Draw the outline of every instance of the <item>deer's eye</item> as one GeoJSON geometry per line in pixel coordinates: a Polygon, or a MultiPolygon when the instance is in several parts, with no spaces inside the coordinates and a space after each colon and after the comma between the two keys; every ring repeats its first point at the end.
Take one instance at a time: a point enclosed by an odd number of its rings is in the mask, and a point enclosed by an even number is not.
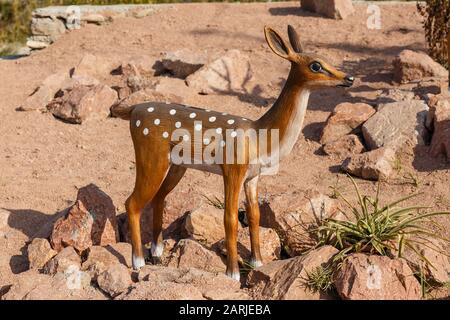
{"type": "Polygon", "coordinates": [[[322,71],[322,65],[318,62],[314,62],[310,64],[310,67],[311,71],[315,72],[316,73],[322,71]]]}

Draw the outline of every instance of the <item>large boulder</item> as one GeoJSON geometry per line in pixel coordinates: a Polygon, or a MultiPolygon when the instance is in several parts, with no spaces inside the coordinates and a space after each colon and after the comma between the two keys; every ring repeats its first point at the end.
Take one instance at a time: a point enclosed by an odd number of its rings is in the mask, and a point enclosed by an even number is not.
{"type": "Polygon", "coordinates": [[[263,288],[261,292],[257,294],[264,298],[279,300],[306,300],[327,299],[331,297],[327,293],[318,291],[308,285],[308,274],[320,268],[325,268],[329,266],[334,256],[339,251],[335,248],[330,246],[324,246],[309,252],[305,255],[289,259],[289,261],[281,266],[263,288]]]}
{"type": "Polygon", "coordinates": [[[305,10],[317,13],[326,17],[339,20],[344,19],[353,14],[355,11],[351,0],[300,0],[301,8],[305,10]]]}
{"type": "Polygon", "coordinates": [[[255,292],[261,292],[267,284],[273,280],[278,271],[284,267],[288,263],[292,260],[290,259],[283,260],[278,260],[272,261],[261,266],[251,270],[248,275],[246,282],[247,286],[249,286],[255,292]]]}
{"type": "Polygon", "coordinates": [[[36,36],[44,36],[48,37],[49,41],[52,42],[56,41],[63,33],[65,33],[66,29],[65,25],[63,21],[55,17],[48,17],[44,18],[32,18],[31,23],[31,33],[36,36]]]}
{"type": "Polygon", "coordinates": [[[216,93],[223,94],[241,92],[245,91],[244,87],[247,82],[252,78],[252,74],[249,57],[238,50],[234,49],[228,51],[221,57],[207,64],[186,78],[186,82],[188,86],[196,89],[199,93],[204,94],[216,93]]]}
{"type": "Polygon", "coordinates": [[[36,238],[28,245],[27,249],[29,265],[30,269],[39,269],[43,268],[45,264],[57,254],[57,252],[51,248],[49,241],[46,239],[40,238],[36,238]]]}
{"type": "Polygon", "coordinates": [[[52,247],[59,252],[64,246],[73,246],[77,251],[82,252],[93,245],[106,245],[115,243],[119,240],[119,235],[115,212],[115,207],[110,197],[96,186],[92,184],[82,188],[78,192],[76,203],[70,208],[66,216],[57,220],[53,228],[51,239],[52,247]]]}
{"type": "Polygon", "coordinates": [[[336,140],[350,133],[358,131],[363,123],[369,119],[375,112],[375,109],[370,105],[363,103],[342,103],[337,105],[333,112],[328,119],[323,131],[320,142],[323,144],[327,144],[336,140]]]}
{"type": "Polygon", "coordinates": [[[33,93],[26,98],[26,99],[17,110],[22,111],[29,111],[38,110],[45,111],[46,107],[54,98],[56,94],[61,88],[61,84],[65,82],[69,77],[69,73],[61,72],[49,76],[35,89],[33,93]]]}
{"type": "Polygon", "coordinates": [[[225,272],[226,267],[220,256],[213,251],[207,249],[199,243],[193,240],[188,239],[184,239],[179,241],[173,250],[168,265],[179,268],[189,268],[191,267],[200,269],[211,272],[225,272]]]}
{"type": "Polygon", "coordinates": [[[193,52],[187,49],[182,49],[175,51],[165,52],[161,63],[165,71],[168,72],[173,76],[179,78],[184,79],[202,67],[207,61],[207,57],[205,53],[201,52],[193,52]]]}
{"type": "Polygon", "coordinates": [[[316,234],[316,229],[320,225],[320,221],[328,217],[338,218],[338,202],[331,198],[316,191],[309,190],[306,192],[300,192],[284,193],[268,196],[263,202],[261,209],[261,226],[272,228],[277,232],[281,239],[283,246],[291,256],[296,256],[315,246],[318,240],[316,234]]]}
{"type": "Polygon", "coordinates": [[[433,157],[437,157],[441,154],[445,155],[448,162],[450,162],[450,98],[439,98],[436,103],[430,107],[429,117],[429,121],[431,125],[433,132],[431,143],[431,147],[430,152],[433,157]]]}
{"type": "Polygon", "coordinates": [[[337,270],[335,284],[337,291],[341,298],[352,300],[417,300],[421,298],[421,291],[420,286],[406,260],[402,259],[392,259],[386,256],[368,255],[359,253],[348,256],[344,261],[341,267],[337,270]]]}
{"type": "Polygon", "coordinates": [[[377,113],[370,118],[362,127],[363,136],[368,147],[373,150],[385,146],[397,150],[405,144],[414,146],[418,144],[423,146],[428,139],[429,133],[425,126],[425,123],[429,107],[422,100],[411,100],[407,101],[396,102],[379,105],[377,113]]]}
{"type": "Polygon", "coordinates": [[[427,77],[446,78],[448,74],[447,70],[425,53],[412,51],[413,50],[403,50],[396,59],[393,60],[394,74],[394,81],[401,83],[406,83],[415,80],[419,80],[427,77]]]}
{"type": "Polygon", "coordinates": [[[395,152],[390,148],[383,148],[385,147],[352,156],[344,160],[344,161],[341,167],[342,170],[360,178],[371,180],[385,180],[389,178],[393,172],[393,168],[396,158],[395,152]]]}
{"type": "Polygon", "coordinates": [[[83,85],[77,85],[60,92],[58,97],[57,97],[47,105],[47,109],[56,117],[68,122],[73,123],[80,124],[88,119],[103,119],[109,116],[111,106],[115,104],[117,100],[117,93],[108,86],[100,84],[100,85],[89,86],[83,85]]]}

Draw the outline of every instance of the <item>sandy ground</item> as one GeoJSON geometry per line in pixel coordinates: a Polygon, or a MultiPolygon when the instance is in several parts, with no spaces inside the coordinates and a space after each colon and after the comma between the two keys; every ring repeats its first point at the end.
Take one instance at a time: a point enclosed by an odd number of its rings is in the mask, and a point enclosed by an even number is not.
{"type": "MultiPolygon", "coordinates": [[[[184,48],[207,50],[212,55],[218,55],[234,47],[251,56],[254,78],[246,87],[248,94],[199,95],[189,89],[180,93],[189,104],[241,115],[254,119],[262,115],[277,97],[289,69],[289,64],[272,53],[264,41],[263,27],[267,24],[284,31],[290,23],[300,32],[305,49],[324,55],[344,70],[358,77],[357,83],[349,92],[367,92],[382,88],[391,88],[391,59],[403,49],[426,50],[420,15],[413,4],[381,5],[381,30],[370,30],[366,27],[367,5],[358,3],[354,17],[338,22],[299,10],[297,2],[280,3],[237,4],[179,4],[143,19],[121,18],[105,26],[92,25],[66,34],[48,49],[16,61],[0,61],[0,207],[10,212],[6,227],[0,233],[0,288],[9,283],[14,275],[26,269],[24,247],[28,239],[56,212],[69,206],[76,196],[77,188],[94,182],[112,197],[119,213],[124,211],[124,201],[131,191],[134,183],[134,154],[127,121],[112,118],[73,125],[56,120],[52,115],[35,112],[18,112],[14,110],[35,89],[46,76],[74,67],[86,52],[115,61],[120,61],[136,55],[147,55],[150,60],[157,60],[162,52],[184,48]]],[[[325,121],[337,103],[345,101],[356,102],[368,99],[352,98],[345,89],[335,88],[312,94],[303,132],[292,153],[282,164],[278,175],[265,177],[260,181],[260,194],[275,193],[312,188],[324,193],[330,193],[330,187],[339,181],[340,190],[354,198],[348,179],[337,169],[340,162],[321,153],[319,139],[325,121]]],[[[426,146],[401,155],[402,168],[397,176],[382,185],[382,199],[386,201],[416,191],[424,192],[415,202],[441,210],[450,210],[450,166],[442,159],[428,158],[426,146]],[[418,179],[417,187],[407,177],[409,173],[418,179]]],[[[168,200],[183,197],[190,200],[190,207],[200,204],[203,195],[222,196],[223,189],[221,177],[190,170],[168,200]]],[[[360,180],[363,192],[374,193],[376,183],[360,180]]],[[[440,218],[435,221],[445,227],[449,226],[450,219],[440,218]]],[[[176,217],[165,216],[166,225],[176,217]]]]}

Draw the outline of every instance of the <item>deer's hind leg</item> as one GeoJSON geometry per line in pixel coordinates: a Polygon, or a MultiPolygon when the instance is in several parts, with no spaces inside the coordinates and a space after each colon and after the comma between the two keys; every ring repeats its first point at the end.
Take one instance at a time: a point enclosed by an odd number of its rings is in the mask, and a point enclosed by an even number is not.
{"type": "Polygon", "coordinates": [[[164,181],[161,186],[159,190],[155,196],[152,201],[153,217],[153,239],[151,247],[151,252],[154,263],[159,263],[161,257],[163,253],[163,246],[162,227],[164,207],[164,202],[167,195],[174,189],[186,172],[186,168],[176,165],[172,165],[169,170],[164,181]]]}
{"type": "Polygon", "coordinates": [[[145,262],[142,246],[140,224],[140,218],[142,210],[148,202],[154,198],[164,180],[169,169],[169,162],[166,153],[161,154],[154,152],[156,153],[147,154],[147,157],[137,153],[136,156],[136,179],[134,191],[126,201],[126,207],[131,236],[132,246],[132,263],[134,269],[138,269],[144,266],[145,262]]]}

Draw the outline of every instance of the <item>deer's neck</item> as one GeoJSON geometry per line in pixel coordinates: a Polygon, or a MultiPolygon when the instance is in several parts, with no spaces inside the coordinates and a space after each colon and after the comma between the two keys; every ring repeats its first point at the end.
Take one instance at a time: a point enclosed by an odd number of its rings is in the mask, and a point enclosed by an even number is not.
{"type": "Polygon", "coordinates": [[[279,158],[282,159],[290,153],[301,132],[309,98],[310,90],[302,85],[302,81],[300,79],[296,79],[291,68],[291,71],[283,89],[275,103],[268,112],[267,112],[259,119],[257,124],[259,128],[269,129],[279,129],[279,158]]]}

